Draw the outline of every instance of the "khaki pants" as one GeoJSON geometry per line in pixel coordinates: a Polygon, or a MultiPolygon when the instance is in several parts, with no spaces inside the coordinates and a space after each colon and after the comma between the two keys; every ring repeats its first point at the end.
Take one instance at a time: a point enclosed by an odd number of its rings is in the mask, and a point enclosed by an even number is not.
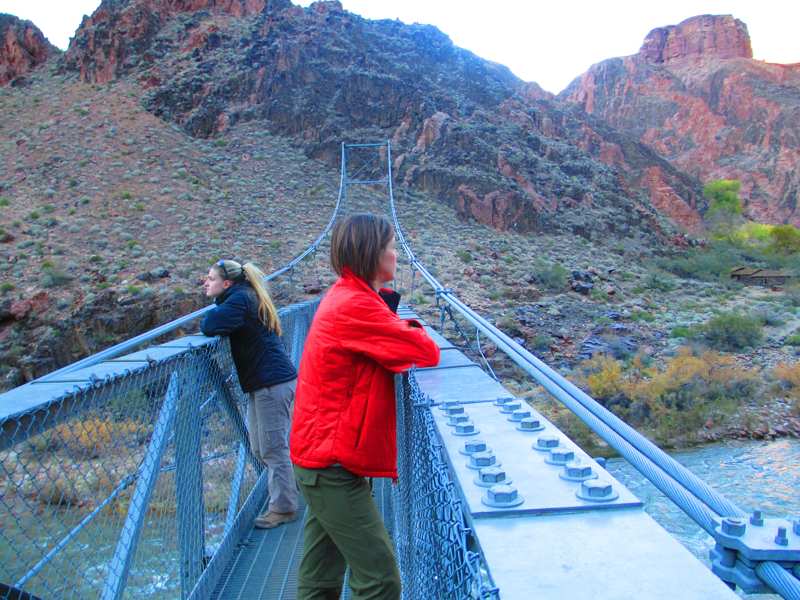
{"type": "Polygon", "coordinates": [[[296,379],[252,392],[248,406],[248,430],[249,440],[254,453],[268,468],[269,511],[287,513],[296,511],[298,507],[298,493],[289,456],[288,441],[294,397],[296,386],[296,379]]]}
{"type": "Polygon", "coordinates": [[[389,537],[371,494],[371,489],[365,478],[353,474],[341,467],[331,467],[324,469],[306,469],[294,465],[295,475],[308,506],[308,512],[304,528],[304,552],[298,575],[298,600],[339,600],[346,566],[350,567],[349,583],[353,600],[399,600],[401,585],[392,542],[389,537]]]}

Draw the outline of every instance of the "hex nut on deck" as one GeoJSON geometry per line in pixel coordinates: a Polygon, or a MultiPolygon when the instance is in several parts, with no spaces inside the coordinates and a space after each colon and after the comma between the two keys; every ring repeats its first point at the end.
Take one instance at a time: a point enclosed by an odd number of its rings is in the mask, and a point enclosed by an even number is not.
{"type": "Polygon", "coordinates": [[[481,452],[486,451],[490,449],[484,440],[476,439],[464,441],[463,447],[458,451],[462,454],[468,456],[477,452],[481,452]]]}
{"type": "Polygon", "coordinates": [[[507,418],[508,421],[514,422],[518,422],[527,417],[531,417],[531,411],[527,408],[521,408],[512,412],[507,418]]]}
{"type": "Polygon", "coordinates": [[[500,484],[489,487],[481,499],[482,503],[488,506],[496,508],[507,508],[517,506],[523,503],[524,499],[519,494],[517,489],[513,485],[505,484],[500,484]]]}
{"type": "Polygon", "coordinates": [[[581,482],[599,477],[593,472],[592,465],[583,463],[578,459],[575,460],[568,462],[564,465],[564,469],[558,476],[564,480],[571,481],[581,482]]]}
{"type": "Polygon", "coordinates": [[[497,406],[501,406],[509,402],[511,402],[515,400],[515,398],[510,396],[508,397],[499,397],[495,399],[494,404],[497,406]]]}
{"type": "Polygon", "coordinates": [[[593,502],[608,502],[617,499],[619,495],[610,483],[606,481],[598,479],[592,479],[582,482],[580,487],[576,492],[576,496],[581,499],[593,502]]]}
{"type": "Polygon", "coordinates": [[[513,401],[507,402],[500,406],[500,412],[504,414],[510,414],[519,409],[523,406],[520,401],[515,400],[513,401]]]}
{"type": "Polygon", "coordinates": [[[549,453],[549,455],[545,457],[545,462],[549,464],[561,466],[575,459],[575,454],[573,450],[566,448],[552,448],[549,453]]]}
{"type": "Polygon", "coordinates": [[[469,421],[463,421],[455,425],[454,429],[453,434],[457,436],[467,436],[476,435],[479,431],[473,422],[468,420],[469,421]]]}
{"type": "Polygon", "coordinates": [[[536,432],[544,430],[544,426],[538,418],[531,416],[521,419],[517,425],[516,429],[520,431],[527,432],[536,432]]]}
{"type": "Polygon", "coordinates": [[[488,467],[497,466],[501,464],[497,459],[493,452],[489,451],[485,451],[483,452],[478,452],[474,453],[469,456],[469,461],[466,466],[471,469],[475,469],[476,470],[488,467]]]}
{"type": "Polygon", "coordinates": [[[490,487],[494,485],[511,483],[511,480],[507,478],[506,472],[502,468],[495,466],[480,469],[473,480],[475,484],[481,487],[490,487]]]}
{"type": "Polygon", "coordinates": [[[456,413],[448,416],[447,425],[453,427],[460,423],[470,421],[470,419],[468,415],[464,413],[456,413]]]}
{"type": "Polygon", "coordinates": [[[537,439],[532,448],[537,451],[548,452],[553,448],[558,447],[560,442],[558,436],[554,435],[540,435],[537,439]]]}

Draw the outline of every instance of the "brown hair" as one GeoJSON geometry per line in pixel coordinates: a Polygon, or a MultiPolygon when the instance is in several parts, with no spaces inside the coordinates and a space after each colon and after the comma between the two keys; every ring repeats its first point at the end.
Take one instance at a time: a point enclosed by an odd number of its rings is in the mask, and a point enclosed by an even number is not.
{"type": "Polygon", "coordinates": [[[367,213],[358,213],[350,216],[336,223],[332,234],[330,255],[332,268],[338,275],[342,275],[343,270],[346,266],[357,276],[368,282],[375,277],[381,254],[392,239],[394,234],[391,224],[385,217],[367,213]]]}
{"type": "Polygon", "coordinates": [[[258,310],[259,318],[268,330],[282,336],[282,330],[277,310],[270,296],[265,284],[263,272],[251,262],[241,264],[232,260],[219,260],[212,268],[224,279],[236,282],[248,280],[258,299],[258,310]]]}

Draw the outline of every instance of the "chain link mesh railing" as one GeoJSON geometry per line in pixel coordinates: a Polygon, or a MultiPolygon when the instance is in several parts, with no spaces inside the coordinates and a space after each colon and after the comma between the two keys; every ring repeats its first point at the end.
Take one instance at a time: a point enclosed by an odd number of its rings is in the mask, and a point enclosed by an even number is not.
{"type": "MultiPolygon", "coordinates": [[[[246,399],[239,387],[226,339],[219,338],[91,383],[25,413],[0,417],[0,598],[18,597],[13,587],[42,598],[187,597],[194,588],[213,585],[214,564],[237,543],[242,521],[250,519],[266,500],[266,479],[258,462],[250,453],[243,416],[246,399]]],[[[281,309],[285,345],[296,365],[317,304],[310,302],[281,309]]]]}
{"type": "Polygon", "coordinates": [[[408,377],[397,378],[398,442],[398,470],[399,482],[393,493],[390,528],[394,538],[403,584],[403,597],[410,599],[426,598],[497,599],[499,594],[490,577],[470,527],[457,485],[448,465],[445,451],[436,431],[429,400],[420,389],[412,372],[408,377]]]}

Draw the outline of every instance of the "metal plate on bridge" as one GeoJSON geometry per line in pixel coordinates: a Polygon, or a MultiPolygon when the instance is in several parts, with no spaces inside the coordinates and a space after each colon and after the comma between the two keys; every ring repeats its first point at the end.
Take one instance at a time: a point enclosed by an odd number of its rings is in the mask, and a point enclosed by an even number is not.
{"type": "MultiPolygon", "coordinates": [[[[642,502],[542,416],[531,409],[531,415],[539,420],[544,430],[524,433],[517,428],[518,422],[510,421],[511,415],[500,412],[500,406],[485,402],[464,405],[465,412],[480,432],[474,437],[484,440],[523,501],[517,505],[502,508],[486,505],[487,489],[476,484],[477,470],[467,466],[471,459],[460,452],[469,437],[455,435],[453,426],[449,425],[447,416],[435,407],[431,411],[472,515],[477,518],[491,517],[506,513],[514,514],[596,510],[624,507],[639,507],[642,502]],[[588,485],[594,489],[599,487],[598,482],[605,482],[611,486],[607,499],[600,497],[597,501],[581,498],[580,494],[584,490],[582,481],[563,479],[566,469],[564,464],[552,464],[546,461],[568,457],[571,451],[575,457],[566,461],[575,466],[574,459],[578,459],[580,466],[591,468],[593,477],[588,485]],[[532,447],[540,437],[547,439],[556,438],[559,442],[555,450],[563,452],[536,451],[532,447]]],[[[523,401],[522,408],[530,408],[523,401]]]]}
{"type": "Polygon", "coordinates": [[[474,365],[456,369],[432,369],[420,370],[416,372],[416,377],[422,391],[431,398],[434,404],[456,401],[465,403],[490,402],[509,394],[502,385],[492,379],[478,366],[474,365]]]}
{"type": "Polygon", "coordinates": [[[439,364],[434,367],[421,368],[417,370],[417,373],[431,370],[455,368],[471,366],[476,364],[468,358],[461,352],[457,349],[452,347],[441,349],[440,360],[439,364]]]}
{"type": "Polygon", "coordinates": [[[445,338],[429,325],[425,325],[424,328],[431,338],[439,345],[440,349],[451,348],[456,347],[450,341],[445,338]]]}
{"type": "Polygon", "coordinates": [[[192,335],[188,335],[173,341],[171,341],[161,345],[161,347],[168,348],[186,348],[203,346],[212,342],[217,338],[213,337],[208,337],[201,334],[196,334],[192,335]]]}
{"type": "Polygon", "coordinates": [[[103,379],[110,377],[123,375],[127,372],[133,371],[138,368],[146,367],[150,364],[145,360],[133,361],[110,361],[101,363],[73,371],[62,373],[52,377],[45,376],[38,381],[45,383],[70,382],[78,382],[91,381],[94,379],[103,379]]]}
{"type": "Polygon", "coordinates": [[[86,381],[79,383],[65,383],[61,382],[53,383],[29,383],[11,390],[2,394],[2,406],[0,406],[0,420],[12,419],[36,409],[45,408],[48,403],[78,389],[83,389],[91,387],[91,382],[86,381]]]}
{"type": "Polygon", "coordinates": [[[587,598],[594,600],[614,600],[636,598],[651,600],[706,600],[715,599],[734,600],[739,597],[724,585],[712,572],[640,508],[541,515],[511,519],[477,519],[473,524],[492,576],[504,600],[528,600],[532,598],[544,600],[587,598]],[[514,547],[508,547],[512,538],[514,547]]]}

